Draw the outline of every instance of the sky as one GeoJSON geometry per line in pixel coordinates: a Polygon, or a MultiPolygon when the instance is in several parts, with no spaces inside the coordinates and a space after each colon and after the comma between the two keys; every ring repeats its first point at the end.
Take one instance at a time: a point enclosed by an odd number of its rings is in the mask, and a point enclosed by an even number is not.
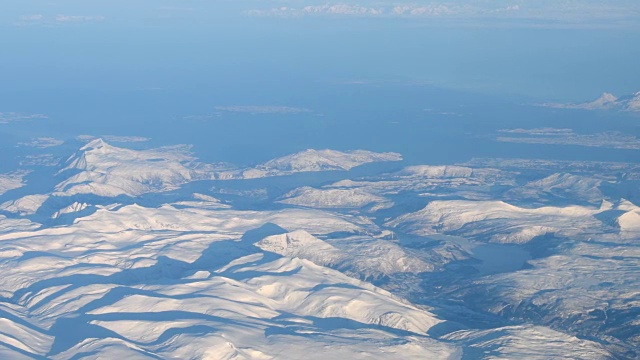
{"type": "Polygon", "coordinates": [[[243,1],[40,1],[3,2],[0,23],[4,30],[0,36],[5,55],[1,60],[4,89],[91,87],[110,88],[161,87],[178,82],[177,86],[194,87],[199,85],[195,78],[205,73],[215,81],[260,81],[271,74],[312,80],[362,78],[430,82],[440,86],[561,100],[576,100],[607,91],[625,93],[636,91],[640,76],[633,65],[639,54],[640,3],[636,1],[525,1],[377,2],[243,1]]]}

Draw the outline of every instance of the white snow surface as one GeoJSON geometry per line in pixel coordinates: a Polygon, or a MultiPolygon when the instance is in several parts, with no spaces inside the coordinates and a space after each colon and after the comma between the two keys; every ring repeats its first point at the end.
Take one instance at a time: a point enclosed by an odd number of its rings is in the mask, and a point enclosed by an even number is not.
{"type": "Polygon", "coordinates": [[[31,183],[38,193],[25,194],[29,188],[8,192],[25,185],[26,170],[0,175],[0,273],[0,359],[44,358],[57,359],[97,358],[264,359],[334,358],[359,359],[563,358],[608,359],[611,351],[623,358],[636,356],[630,350],[640,343],[638,272],[640,225],[637,185],[640,168],[634,163],[575,162],[544,160],[476,159],[465,165],[411,166],[399,171],[349,179],[350,173],[333,174],[343,180],[325,186],[304,184],[306,176],[245,182],[241,179],[288,175],[300,172],[348,170],[368,162],[401,160],[399,154],[356,151],[308,150],[243,170],[198,162],[183,146],[138,151],[114,147],[94,138],[67,161],[51,184],[31,183]],[[494,261],[512,254],[515,261],[494,261]]]}
{"type": "Polygon", "coordinates": [[[617,216],[616,222],[622,232],[631,234],[632,236],[635,234],[640,233],[640,207],[626,200],[622,200],[617,207],[620,210],[624,211],[624,213],[618,217],[617,216]]]}
{"type": "Polygon", "coordinates": [[[301,152],[268,161],[251,169],[244,170],[241,177],[246,178],[258,178],[272,176],[279,176],[302,172],[335,171],[348,170],[361,165],[373,162],[394,161],[398,161],[402,160],[402,156],[397,153],[379,153],[363,150],[356,150],[343,152],[334,150],[318,150],[310,149],[301,152]]]}
{"type": "MultiPolygon", "coordinates": [[[[599,332],[601,338],[616,341],[611,337],[622,331],[628,334],[626,339],[632,346],[640,341],[637,330],[640,325],[633,314],[640,305],[640,294],[637,290],[640,286],[638,278],[640,252],[636,246],[604,244],[596,242],[580,242],[564,253],[538,259],[530,260],[531,268],[479,279],[451,291],[447,291],[450,297],[460,299],[473,299],[476,308],[503,316],[535,321],[540,324],[562,324],[567,328],[586,336],[599,332]]],[[[528,347],[534,343],[522,340],[522,347],[528,347]]]]}
{"type": "Polygon", "coordinates": [[[627,111],[640,111],[640,92],[637,92],[629,96],[626,96],[619,98],[612,94],[605,91],[599,98],[589,102],[579,103],[570,103],[566,104],[560,103],[551,103],[541,104],[544,106],[552,108],[569,109],[594,110],[604,110],[617,109],[627,111]]]}
{"type": "Polygon", "coordinates": [[[595,203],[600,203],[605,198],[599,188],[603,181],[597,178],[577,175],[566,173],[556,173],[539,180],[532,181],[520,187],[513,188],[507,192],[507,196],[517,198],[527,198],[536,200],[545,195],[552,195],[573,200],[580,200],[595,203]]]}
{"type": "MultiPolygon", "coordinates": [[[[460,351],[457,347],[431,339],[425,332],[442,321],[427,311],[416,307],[377,287],[301,258],[268,256],[242,238],[245,232],[272,221],[284,227],[308,229],[293,231],[294,242],[281,237],[267,237],[259,243],[272,249],[291,251],[318,242],[310,233],[327,233],[333,227],[344,228],[345,220],[332,215],[313,211],[305,218],[299,210],[266,213],[195,209],[179,210],[169,206],[153,209],[131,205],[112,210],[103,209],[66,227],[25,230],[2,235],[0,295],[11,301],[0,303],[2,310],[14,315],[5,319],[3,343],[11,346],[3,348],[3,354],[11,358],[22,354],[28,357],[43,356],[54,359],[67,359],[90,352],[92,357],[163,358],[285,358],[326,358],[329,354],[353,359],[379,357],[398,359],[426,357],[442,359],[459,359],[460,351]]],[[[352,224],[355,229],[364,230],[359,224],[352,224]]]]}
{"type": "Polygon", "coordinates": [[[49,197],[48,195],[43,195],[27,195],[21,198],[16,200],[10,201],[0,204],[0,210],[1,210],[22,215],[22,216],[35,214],[42,205],[49,197]]]}
{"type": "Polygon", "coordinates": [[[332,267],[357,277],[366,278],[379,278],[390,275],[404,273],[420,273],[434,270],[434,265],[426,262],[415,255],[408,252],[393,242],[364,235],[358,235],[335,241],[329,242],[321,240],[305,231],[295,231],[293,232],[266,237],[256,244],[260,249],[289,257],[295,257],[309,260],[318,265],[332,267]]]}
{"type": "Polygon", "coordinates": [[[640,92],[635,92],[637,93],[634,93],[631,99],[627,101],[626,109],[629,111],[640,111],[640,92]]]}
{"type": "Polygon", "coordinates": [[[488,241],[502,243],[525,243],[538,236],[549,234],[555,234],[559,236],[573,237],[602,232],[603,223],[594,216],[610,209],[606,208],[596,208],[573,205],[564,207],[557,207],[549,206],[534,208],[525,208],[512,205],[502,201],[482,201],[450,200],[448,201],[432,201],[424,208],[417,212],[403,215],[387,223],[388,226],[397,227],[409,233],[423,236],[441,233],[448,233],[466,236],[488,241]]]}
{"type": "Polygon", "coordinates": [[[358,189],[318,189],[310,187],[303,187],[291,191],[283,196],[278,202],[285,204],[303,206],[313,208],[360,208],[368,205],[375,204],[377,209],[393,206],[391,202],[383,197],[374,195],[358,189]]]}
{"type": "Polygon", "coordinates": [[[215,209],[230,208],[231,206],[223,203],[218,199],[209,195],[197,193],[192,194],[192,199],[183,201],[177,202],[172,205],[187,206],[191,207],[208,208],[215,209]]]}
{"type": "Polygon", "coordinates": [[[0,215],[0,234],[9,233],[13,233],[32,230],[40,227],[40,224],[31,221],[26,219],[12,219],[5,217],[7,216],[0,215]]]}
{"type": "Polygon", "coordinates": [[[74,171],[78,172],[56,186],[58,196],[68,196],[78,194],[91,194],[107,197],[114,197],[120,195],[137,196],[145,193],[172,190],[187,182],[200,179],[210,179],[214,178],[215,169],[210,165],[199,163],[189,154],[185,152],[183,148],[173,147],[148,150],[133,150],[111,146],[101,139],[95,139],[84,146],[73,156],[67,160],[67,166],[60,172],[74,171]]]}
{"type": "Polygon", "coordinates": [[[534,360],[563,359],[581,360],[586,359],[609,359],[610,355],[601,345],[574,337],[551,329],[539,326],[512,326],[508,327],[486,330],[465,330],[454,332],[445,336],[445,339],[456,342],[467,343],[469,356],[490,360],[505,359],[530,359],[534,360]]]}
{"type": "Polygon", "coordinates": [[[29,173],[25,171],[17,171],[12,173],[4,174],[0,174],[0,196],[8,191],[19,188],[24,186],[23,178],[29,173]]]}
{"type": "Polygon", "coordinates": [[[515,185],[514,173],[490,168],[474,168],[451,165],[434,166],[430,165],[419,165],[407,167],[398,172],[354,181],[349,179],[340,181],[325,187],[340,189],[351,189],[370,194],[380,196],[396,195],[402,192],[433,192],[454,193],[469,199],[485,199],[489,197],[487,193],[493,185],[515,185]]]}
{"type": "Polygon", "coordinates": [[[114,197],[120,195],[125,195],[133,197],[147,193],[168,191],[176,189],[186,183],[197,180],[216,179],[226,180],[233,179],[246,179],[288,175],[301,172],[348,170],[367,163],[385,161],[399,161],[403,158],[397,153],[379,153],[362,150],[343,152],[332,150],[307,150],[270,161],[252,168],[241,170],[230,169],[226,166],[216,166],[199,162],[183,147],[178,146],[144,150],[134,150],[112,146],[99,138],[91,141],[81,148],[76,154],[69,158],[60,173],[71,173],[70,177],[57,185],[55,196],[70,196],[80,194],[91,194],[103,197],[114,197]]]}
{"type": "Polygon", "coordinates": [[[80,203],[81,202],[75,202],[70,205],[55,212],[52,216],[53,219],[56,219],[63,215],[68,214],[79,212],[89,207],[89,204],[88,204],[84,202],[80,203]]]}

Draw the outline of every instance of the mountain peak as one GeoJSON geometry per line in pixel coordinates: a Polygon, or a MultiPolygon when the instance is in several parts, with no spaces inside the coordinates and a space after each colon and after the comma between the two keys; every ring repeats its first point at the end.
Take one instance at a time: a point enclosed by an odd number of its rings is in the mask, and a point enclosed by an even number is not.
{"type": "Polygon", "coordinates": [[[582,104],[581,108],[588,109],[594,109],[592,110],[601,109],[608,109],[614,107],[618,105],[618,98],[614,95],[608,92],[604,92],[601,96],[594,101],[582,104]]]}
{"type": "Polygon", "coordinates": [[[95,149],[97,150],[106,148],[111,146],[105,142],[102,138],[95,138],[80,148],[81,151],[90,151],[95,149]]]}
{"type": "Polygon", "coordinates": [[[598,98],[590,102],[576,103],[546,103],[540,105],[546,107],[564,109],[598,110],[610,110],[614,109],[626,111],[640,111],[640,91],[630,95],[617,97],[611,93],[605,92],[598,98]]]}
{"type": "Polygon", "coordinates": [[[618,100],[618,98],[614,95],[613,94],[608,92],[604,92],[600,97],[600,98],[595,101],[610,102],[614,102],[618,100]]]}

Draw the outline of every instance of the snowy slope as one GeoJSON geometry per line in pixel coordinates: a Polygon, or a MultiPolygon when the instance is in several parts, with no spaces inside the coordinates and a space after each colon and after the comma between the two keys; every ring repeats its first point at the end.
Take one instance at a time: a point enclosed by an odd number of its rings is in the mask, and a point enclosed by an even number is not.
{"type": "Polygon", "coordinates": [[[36,229],[40,227],[40,224],[32,222],[26,219],[11,219],[4,216],[0,214],[0,234],[9,233],[17,233],[30,230],[36,229]]]}
{"type": "Polygon", "coordinates": [[[268,236],[255,244],[264,251],[272,252],[283,256],[304,258],[318,265],[324,265],[335,264],[341,261],[344,257],[342,253],[336,248],[310,234],[303,230],[300,230],[283,234],[268,236]]]}
{"type": "Polygon", "coordinates": [[[29,215],[35,214],[42,205],[49,197],[48,195],[28,195],[16,200],[10,201],[0,204],[0,210],[19,214],[24,216],[29,215]]]}
{"type": "Polygon", "coordinates": [[[620,229],[624,234],[628,234],[632,236],[636,234],[640,234],[640,207],[634,204],[627,200],[622,199],[618,204],[617,209],[624,212],[624,213],[619,216],[615,220],[620,229]]]}
{"type": "Polygon", "coordinates": [[[515,184],[514,173],[488,168],[473,168],[457,166],[438,166],[420,165],[407,167],[400,171],[360,180],[343,180],[327,186],[327,188],[352,189],[379,196],[395,195],[404,192],[410,192],[434,194],[454,194],[471,199],[486,199],[489,195],[492,186],[509,186],[515,184]]]}
{"type": "Polygon", "coordinates": [[[640,111],[640,92],[635,92],[626,102],[626,110],[631,111],[640,111]]]}
{"type": "Polygon", "coordinates": [[[608,209],[601,209],[578,206],[527,208],[518,207],[501,201],[474,201],[453,200],[449,201],[433,201],[420,211],[414,213],[403,215],[387,223],[387,225],[400,228],[404,231],[418,235],[428,235],[440,233],[446,233],[467,236],[494,242],[507,243],[524,243],[538,236],[549,234],[556,234],[560,236],[574,236],[597,232],[602,232],[602,223],[594,217],[598,213],[608,209]]]}
{"type": "Polygon", "coordinates": [[[23,178],[29,173],[25,171],[16,171],[11,173],[5,174],[0,174],[0,195],[1,195],[11,190],[22,187],[24,185],[23,178]]]}
{"type": "Polygon", "coordinates": [[[585,201],[593,203],[599,203],[605,198],[599,188],[602,182],[602,180],[591,177],[582,176],[565,173],[556,173],[539,180],[532,181],[522,186],[511,189],[505,195],[508,197],[518,199],[528,199],[537,200],[546,196],[555,196],[568,199],[575,201],[585,201]]]}
{"type": "MultiPolygon", "coordinates": [[[[531,268],[515,272],[496,275],[475,280],[470,283],[458,284],[446,289],[447,297],[465,301],[480,310],[493,313],[519,321],[534,321],[539,324],[565,329],[581,336],[596,336],[609,342],[614,346],[629,349],[640,343],[640,325],[637,320],[637,313],[640,302],[640,295],[637,290],[640,286],[638,278],[640,252],[636,246],[604,244],[596,242],[581,242],[574,245],[562,254],[531,260],[531,268]]],[[[625,350],[618,350],[628,358],[636,357],[625,350]]]]}
{"type": "Polygon", "coordinates": [[[95,139],[84,146],[74,155],[68,159],[65,167],[60,173],[69,173],[73,171],[77,172],[56,186],[57,195],[93,194],[99,196],[112,197],[120,195],[137,196],[145,193],[172,190],[185,183],[199,179],[213,179],[215,170],[212,166],[199,163],[181,148],[166,148],[147,150],[131,150],[112,146],[106,143],[101,139],[95,139]]]}
{"type": "Polygon", "coordinates": [[[89,204],[85,203],[75,202],[74,203],[55,212],[52,216],[53,219],[56,219],[66,214],[70,214],[79,212],[84,210],[88,208],[89,204]]]}
{"type": "Polygon", "coordinates": [[[294,190],[284,195],[278,202],[285,204],[302,206],[314,208],[361,208],[368,205],[374,205],[373,208],[377,209],[389,207],[393,205],[390,201],[382,197],[374,195],[358,189],[319,189],[308,187],[303,187],[294,190]]]}
{"type": "MultiPolygon", "coordinates": [[[[402,159],[400,155],[395,153],[378,153],[361,150],[343,152],[332,150],[309,150],[272,160],[252,168],[242,170],[230,169],[228,165],[218,166],[200,163],[182,147],[177,146],[146,150],[134,150],[112,146],[101,139],[94,139],[81,148],[78,152],[69,158],[60,174],[70,176],[57,185],[55,196],[70,196],[80,194],[90,194],[106,197],[125,195],[133,197],[147,193],[173,190],[191,181],[213,179],[227,180],[234,179],[246,179],[288,175],[300,172],[309,172],[347,170],[357,166],[372,162],[389,161],[398,161],[402,159]]],[[[21,185],[20,179],[7,177],[5,181],[7,189],[21,185]]]]}
{"type": "Polygon", "coordinates": [[[640,237],[640,209],[636,204],[639,167],[631,163],[565,162],[541,160],[475,160],[468,165],[410,166],[399,171],[350,179],[347,171],[336,176],[345,179],[325,186],[304,184],[306,176],[243,182],[247,179],[314,171],[343,171],[369,162],[401,160],[398,154],[307,150],[245,170],[201,164],[182,147],[136,150],[117,148],[95,138],[67,160],[50,185],[51,169],[36,168],[27,185],[20,170],[3,177],[7,189],[28,186],[2,196],[0,224],[0,358],[226,358],[230,359],[307,358],[455,358],[567,358],[608,359],[611,351],[621,358],[634,358],[638,338],[638,264],[637,241],[640,237]]]}
{"type": "Polygon", "coordinates": [[[197,193],[192,194],[192,199],[177,202],[172,204],[173,205],[193,207],[204,208],[209,208],[213,209],[218,208],[230,208],[230,206],[223,203],[218,199],[208,195],[197,193]]]}
{"type": "Polygon", "coordinates": [[[396,153],[379,153],[363,150],[348,151],[344,152],[333,150],[316,150],[310,149],[301,152],[268,161],[253,168],[242,172],[242,178],[258,178],[272,176],[279,176],[302,172],[334,171],[345,170],[349,170],[355,167],[372,162],[393,161],[398,161],[402,160],[401,155],[396,153]]]}
{"type": "Polygon", "coordinates": [[[544,106],[554,108],[569,109],[592,110],[609,110],[613,109],[627,111],[640,111],[640,92],[637,92],[631,95],[623,96],[619,98],[612,94],[605,92],[598,98],[590,102],[562,104],[563,103],[551,103],[541,104],[544,106]]]}
{"type": "MultiPolygon", "coordinates": [[[[598,359],[606,352],[593,343],[582,341],[542,328],[533,335],[523,330],[496,330],[490,333],[504,344],[497,349],[482,342],[472,333],[455,333],[441,341],[426,334],[443,321],[430,312],[416,307],[379,288],[318,264],[345,256],[364,268],[355,251],[345,252],[317,238],[349,227],[356,232],[377,232],[375,226],[358,218],[310,210],[264,212],[193,208],[178,209],[169,206],[153,209],[132,205],[111,209],[103,208],[69,226],[36,230],[27,228],[0,236],[4,250],[0,255],[2,310],[6,312],[5,337],[0,339],[0,353],[9,358],[43,356],[54,359],[70,359],[81,355],[136,358],[273,358],[296,359],[303,357],[322,359],[332,356],[348,358],[413,358],[456,359],[478,347],[487,347],[500,356],[534,351],[525,341],[536,339],[541,343],[554,341],[558,346],[536,352],[543,357],[585,353],[585,358],[598,359]],[[280,229],[268,223],[276,223],[292,232],[279,234],[280,229]]],[[[358,250],[374,264],[402,264],[404,271],[420,271],[407,254],[397,257],[401,248],[394,251],[381,240],[375,240],[358,250]]]]}
{"type": "Polygon", "coordinates": [[[512,326],[508,327],[486,330],[458,331],[447,335],[443,338],[453,342],[466,344],[467,348],[465,353],[469,358],[498,359],[529,359],[536,360],[559,359],[573,359],[577,360],[588,359],[610,359],[610,354],[601,345],[558,332],[541,326],[512,326]]]}
{"type": "Polygon", "coordinates": [[[255,244],[263,250],[289,257],[295,257],[308,260],[318,265],[330,267],[359,278],[366,279],[377,279],[396,274],[425,272],[434,270],[434,265],[407,251],[393,242],[364,235],[358,235],[338,240],[323,241],[304,231],[295,231],[288,233],[269,236],[255,244]]]}
{"type": "MultiPolygon", "coordinates": [[[[429,312],[419,309],[379,288],[303,259],[273,256],[261,252],[244,233],[278,218],[278,214],[223,210],[213,211],[192,209],[191,215],[170,207],[153,209],[129,206],[115,210],[101,210],[67,227],[18,232],[0,236],[4,249],[0,263],[3,274],[0,284],[4,300],[0,304],[14,315],[4,330],[4,354],[10,357],[20,354],[66,360],[82,353],[111,358],[118,356],[146,358],[161,357],[195,358],[211,356],[218,358],[286,358],[315,357],[305,352],[310,348],[324,349],[316,358],[334,354],[351,358],[371,358],[384,353],[385,357],[402,359],[425,356],[442,359],[459,357],[459,349],[429,338],[425,332],[441,321],[429,312]],[[155,227],[141,225],[142,218],[155,227]]],[[[283,225],[299,225],[317,233],[328,232],[327,225],[316,225],[317,215],[302,221],[300,215],[292,222],[282,221],[283,225]]],[[[289,243],[285,238],[267,237],[260,244],[276,250],[289,243]]],[[[295,235],[293,250],[314,241],[310,234],[298,231],[295,235]]]]}

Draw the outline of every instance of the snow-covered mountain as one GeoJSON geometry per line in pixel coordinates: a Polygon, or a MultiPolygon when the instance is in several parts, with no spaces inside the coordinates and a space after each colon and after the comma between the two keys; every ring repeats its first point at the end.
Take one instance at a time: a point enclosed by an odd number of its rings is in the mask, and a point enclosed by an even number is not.
{"type": "MultiPolygon", "coordinates": [[[[638,258],[640,254],[636,246],[603,244],[598,242],[574,242],[567,240],[571,246],[561,254],[530,260],[530,268],[467,281],[442,288],[448,298],[470,303],[474,308],[518,321],[534,322],[538,324],[573,332],[581,337],[589,337],[596,334],[623,358],[636,358],[637,354],[632,350],[639,342],[637,317],[638,287],[638,258]]],[[[531,343],[522,340],[523,347],[528,348],[531,343]]]]}
{"type": "Polygon", "coordinates": [[[402,160],[401,155],[396,153],[378,153],[369,151],[361,150],[348,151],[344,152],[333,150],[316,150],[310,149],[298,153],[271,160],[250,169],[245,170],[241,173],[243,178],[255,178],[286,175],[301,172],[335,171],[344,170],[348,170],[361,165],[373,162],[392,161],[398,161],[402,160]]]}
{"type": "Polygon", "coordinates": [[[0,234],[18,232],[22,231],[26,231],[36,229],[40,227],[40,224],[32,222],[27,219],[21,219],[7,218],[6,216],[0,215],[0,234]]]}
{"type": "Polygon", "coordinates": [[[296,205],[314,208],[361,208],[371,204],[374,210],[390,207],[394,204],[383,197],[374,195],[358,189],[317,189],[309,187],[304,187],[294,190],[284,195],[282,199],[277,202],[285,204],[296,205]]]}
{"type": "Polygon", "coordinates": [[[579,103],[569,103],[565,104],[561,103],[549,103],[541,104],[544,106],[554,108],[574,109],[591,110],[609,110],[613,109],[633,112],[640,111],[640,92],[637,92],[631,95],[623,96],[619,98],[612,94],[605,91],[599,98],[589,102],[579,103]]]}
{"type": "Polygon", "coordinates": [[[288,233],[270,236],[255,244],[261,249],[289,257],[306,259],[318,265],[334,268],[353,276],[365,279],[388,277],[397,274],[412,273],[416,274],[435,270],[434,264],[427,262],[393,242],[374,237],[359,235],[329,242],[321,240],[305,231],[295,231],[288,233]]]}
{"type": "Polygon", "coordinates": [[[0,174],[0,196],[8,191],[22,187],[24,185],[23,178],[29,173],[26,171],[16,171],[11,173],[5,174],[0,174]]]}
{"type": "MultiPolygon", "coordinates": [[[[134,150],[112,146],[99,138],[91,141],[85,145],[75,154],[67,159],[65,166],[60,171],[60,175],[70,175],[56,186],[55,196],[71,196],[79,194],[90,194],[106,197],[114,197],[120,195],[135,197],[146,193],[163,192],[179,188],[183,184],[198,180],[213,180],[246,179],[288,175],[301,172],[309,172],[347,170],[366,163],[382,161],[400,161],[401,155],[393,153],[378,153],[361,150],[342,152],[331,150],[309,150],[269,161],[253,168],[239,170],[223,166],[216,166],[200,162],[188,152],[187,148],[178,146],[146,150],[134,150]]],[[[19,178],[6,176],[4,180],[0,177],[0,187],[4,181],[7,190],[20,185],[19,178]]]]}
{"type": "Polygon", "coordinates": [[[195,180],[214,178],[215,169],[211,166],[199,163],[182,148],[166,148],[147,150],[133,150],[111,146],[101,139],[95,139],[84,146],[75,154],[68,159],[64,168],[61,173],[77,172],[56,186],[56,195],[67,196],[78,194],[92,194],[100,196],[111,197],[120,195],[137,196],[145,193],[165,191],[174,189],[185,183],[195,180]]]}
{"type": "Polygon", "coordinates": [[[473,199],[486,199],[493,186],[511,186],[515,184],[515,173],[489,168],[473,168],[453,165],[439,166],[420,165],[407,167],[397,172],[381,176],[362,179],[356,181],[348,179],[326,186],[328,188],[350,189],[380,196],[396,195],[401,193],[410,192],[421,194],[456,194],[462,197],[473,199]]]}
{"type": "MultiPolygon", "coordinates": [[[[335,346],[333,337],[340,336],[342,345],[333,350],[338,354],[358,358],[362,352],[386,352],[391,359],[429,355],[438,358],[456,358],[459,351],[456,347],[429,338],[425,332],[442,321],[432,314],[403,301],[384,290],[300,258],[270,256],[253,245],[253,237],[246,231],[272,220],[286,227],[307,228],[288,235],[266,236],[256,244],[268,250],[294,255],[297,250],[318,241],[309,232],[322,234],[332,230],[327,224],[340,227],[342,220],[325,216],[324,224],[316,224],[319,216],[304,217],[288,212],[282,214],[192,209],[186,212],[167,206],[157,209],[129,206],[113,210],[103,209],[67,227],[18,232],[0,236],[3,246],[1,266],[4,275],[0,282],[3,311],[13,316],[5,321],[4,336],[14,344],[1,350],[6,358],[23,355],[65,359],[90,350],[94,356],[105,355],[193,358],[224,355],[253,359],[255,355],[299,358],[305,349],[335,346]]],[[[254,234],[256,240],[269,233],[269,226],[254,234]]]]}
{"type": "Polygon", "coordinates": [[[56,219],[66,214],[71,214],[79,212],[84,210],[88,208],[89,204],[85,203],[75,202],[74,203],[55,212],[51,217],[54,219],[56,219]]]}
{"type": "Polygon", "coordinates": [[[534,199],[532,200],[543,199],[547,196],[559,197],[574,201],[578,201],[582,200],[587,202],[596,203],[601,202],[604,196],[599,188],[602,183],[601,179],[565,173],[556,173],[539,180],[530,181],[522,186],[511,189],[505,194],[508,197],[518,199],[534,199]]]}
{"type": "Polygon", "coordinates": [[[343,255],[340,250],[317,238],[302,229],[294,232],[269,236],[256,243],[256,246],[266,251],[289,257],[296,257],[308,260],[316,264],[325,265],[336,264],[343,260],[343,255]]]}
{"type": "Polygon", "coordinates": [[[640,233],[640,207],[634,204],[627,200],[622,199],[616,208],[617,210],[623,213],[615,218],[615,223],[619,226],[620,230],[623,234],[628,234],[631,236],[640,233]]]}
{"type": "Polygon", "coordinates": [[[0,204],[0,210],[18,214],[25,216],[26,215],[31,215],[35,214],[42,205],[49,197],[48,195],[27,195],[19,199],[10,201],[0,204]]]}
{"type": "Polygon", "coordinates": [[[387,225],[400,228],[404,231],[418,235],[430,235],[440,233],[454,234],[486,241],[505,243],[525,243],[536,237],[551,234],[566,237],[581,237],[608,231],[602,228],[607,225],[602,223],[595,215],[611,210],[611,204],[604,203],[600,208],[577,206],[556,207],[550,206],[535,208],[525,208],[512,205],[502,201],[474,201],[453,200],[449,201],[433,201],[420,211],[404,215],[387,223],[387,225]]]}
{"type": "Polygon", "coordinates": [[[412,358],[459,359],[463,358],[602,359],[637,357],[638,267],[637,240],[640,236],[640,207],[636,206],[638,166],[624,163],[478,159],[463,165],[414,165],[387,174],[374,167],[357,179],[349,169],[369,162],[401,160],[393,153],[318,151],[310,150],[273,160],[248,170],[201,163],[183,147],[136,150],[114,147],[96,138],[69,157],[57,171],[36,166],[2,176],[6,187],[0,206],[0,310],[0,358],[37,358],[72,359],[85,357],[257,359],[280,358],[412,358]],[[308,176],[272,177],[312,171],[336,171],[328,182],[308,176]]]}
{"type": "Polygon", "coordinates": [[[629,111],[640,111],[640,92],[636,92],[631,96],[623,100],[626,102],[625,109],[629,111]]]}
{"type": "Polygon", "coordinates": [[[445,336],[446,340],[464,343],[468,345],[468,351],[464,353],[471,358],[500,359],[534,359],[538,360],[551,359],[608,359],[612,356],[599,344],[588,341],[540,326],[509,326],[503,328],[471,331],[465,330],[454,332],[445,336]],[[567,344],[571,344],[571,353],[567,351],[567,344]]]}

